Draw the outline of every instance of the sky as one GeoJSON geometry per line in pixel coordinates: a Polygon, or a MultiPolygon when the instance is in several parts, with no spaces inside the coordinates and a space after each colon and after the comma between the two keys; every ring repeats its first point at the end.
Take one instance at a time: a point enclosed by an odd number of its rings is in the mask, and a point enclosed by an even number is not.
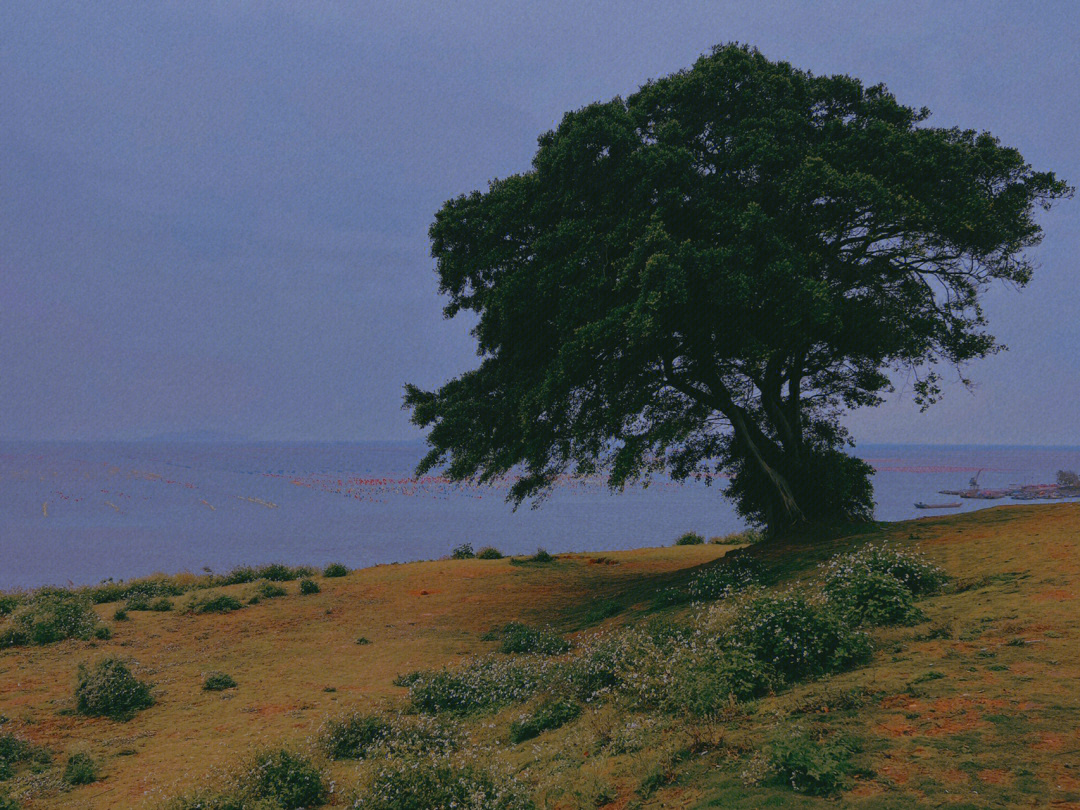
{"type": "MultiPolygon", "coordinates": [[[[479,363],[466,318],[445,321],[426,230],[444,200],[528,168],[540,134],[556,125],[565,111],[635,91],[644,81],[682,69],[715,44],[739,40],[815,73],[845,73],[888,86],[904,104],[932,109],[931,124],[989,130],[1035,165],[1080,184],[1080,12],[1074,2],[867,2],[628,2],[456,2],[60,1],[6,0],[0,7],[0,437],[11,439],[127,439],[190,431],[266,440],[407,440],[421,437],[400,406],[405,381],[431,388],[479,363]]],[[[849,415],[844,421],[861,442],[1080,444],[1077,413],[1080,402],[1080,203],[1077,198],[1040,217],[1048,235],[1033,255],[1039,267],[1028,289],[994,288],[986,299],[991,329],[1011,350],[970,366],[973,391],[950,383],[944,402],[920,414],[903,376],[887,404],[849,415]]]]}

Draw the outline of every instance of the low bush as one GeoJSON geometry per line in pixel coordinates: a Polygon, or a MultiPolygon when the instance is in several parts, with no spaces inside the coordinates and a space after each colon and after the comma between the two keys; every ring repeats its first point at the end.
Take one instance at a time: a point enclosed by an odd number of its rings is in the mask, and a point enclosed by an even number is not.
{"type": "Polygon", "coordinates": [[[0,646],[12,646],[29,643],[43,645],[67,639],[89,640],[97,629],[99,620],[88,597],[65,590],[52,588],[39,590],[13,610],[9,631],[0,638],[0,646]]]}
{"type": "Polygon", "coordinates": [[[112,638],[113,634],[111,628],[104,626],[98,626],[94,631],[93,638],[97,640],[108,640],[112,638]]]}
{"type": "Polygon", "coordinates": [[[469,543],[465,543],[453,548],[451,554],[451,559],[457,560],[474,558],[476,555],[471,544],[469,543]]]}
{"type": "Polygon", "coordinates": [[[190,600],[188,607],[188,612],[204,614],[209,613],[224,613],[239,610],[244,606],[235,596],[225,594],[211,595],[197,595],[190,600]]]}
{"type": "Polygon", "coordinates": [[[207,673],[204,677],[202,689],[206,691],[222,691],[236,687],[237,683],[234,678],[226,673],[217,671],[207,673]]]}
{"type": "Polygon", "coordinates": [[[458,746],[458,734],[454,728],[435,718],[419,715],[391,715],[385,716],[356,713],[345,717],[326,721],[319,735],[320,746],[334,760],[350,760],[419,754],[446,754],[458,746]]]}
{"type": "Polygon", "coordinates": [[[492,546],[484,546],[478,551],[476,555],[478,559],[487,560],[498,559],[502,559],[504,556],[499,550],[492,546]]]}
{"type": "Polygon", "coordinates": [[[674,545],[678,546],[693,545],[698,545],[702,544],[706,541],[703,536],[695,532],[686,532],[677,538],[674,545]]]}
{"type": "Polygon", "coordinates": [[[566,640],[549,630],[532,628],[521,623],[511,622],[490,634],[501,639],[500,652],[511,654],[532,653],[543,655],[556,655],[568,651],[572,645],[566,640]]]}
{"type": "Polygon", "coordinates": [[[349,573],[349,569],[344,565],[340,563],[332,563],[327,565],[323,572],[323,577],[330,578],[344,577],[349,573]]]}
{"type": "Polygon", "coordinates": [[[299,586],[299,591],[301,595],[310,595],[319,593],[321,589],[312,579],[301,579],[299,586]]]}
{"type": "MultiPolygon", "coordinates": [[[[284,749],[257,753],[238,777],[241,795],[249,796],[253,799],[271,801],[284,810],[296,810],[323,806],[328,796],[328,789],[321,772],[309,758],[284,749]]],[[[245,803],[238,806],[247,808],[249,804],[245,803]]]]}
{"type": "Polygon", "coordinates": [[[12,594],[0,594],[0,617],[6,616],[12,613],[19,604],[20,598],[12,594]]]}
{"type": "Polygon", "coordinates": [[[222,585],[250,583],[260,579],[276,582],[293,581],[306,577],[310,577],[315,574],[315,570],[307,566],[290,567],[279,563],[274,563],[256,567],[242,566],[234,569],[216,580],[215,584],[222,585]]]}
{"type": "Polygon", "coordinates": [[[855,625],[879,626],[896,625],[913,625],[922,619],[922,612],[914,605],[912,592],[898,579],[888,574],[859,567],[834,571],[825,582],[824,589],[826,596],[848,623],[855,625]]]}
{"type": "Polygon", "coordinates": [[[769,763],[773,771],[796,791],[817,795],[826,795],[834,793],[842,787],[844,777],[849,770],[850,748],[830,739],[815,739],[802,729],[794,729],[777,736],[771,744],[769,763]]]}
{"type": "Polygon", "coordinates": [[[522,558],[514,558],[510,561],[512,565],[543,564],[550,563],[556,561],[557,557],[548,553],[544,548],[539,548],[535,554],[531,556],[522,558]]]}
{"type": "Polygon", "coordinates": [[[353,807],[368,810],[433,810],[445,808],[460,808],[464,810],[534,810],[535,806],[529,797],[526,787],[511,779],[500,779],[470,763],[426,758],[402,758],[390,761],[375,773],[361,791],[353,807]]]}
{"type": "Polygon", "coordinates": [[[525,701],[534,695],[546,681],[550,681],[557,673],[554,667],[545,667],[544,659],[526,658],[503,658],[491,656],[476,658],[455,670],[446,669],[414,672],[396,679],[395,684],[408,687],[412,710],[430,714],[445,713],[462,715],[525,701]]]}
{"type": "Polygon", "coordinates": [[[108,657],[97,662],[92,669],[80,664],[78,668],[75,694],[77,711],[84,715],[108,717],[115,720],[129,720],[139,711],[149,707],[154,703],[150,685],[138,680],[132,673],[124,661],[114,657],[108,657]]]}
{"type": "Polygon", "coordinates": [[[256,588],[256,593],[259,597],[268,599],[282,597],[287,595],[287,590],[283,587],[272,582],[267,581],[259,584],[256,588]]]}
{"type": "Polygon", "coordinates": [[[22,764],[47,765],[51,760],[52,756],[48,749],[34,744],[10,733],[0,733],[0,782],[13,777],[16,769],[22,764]]]}
{"type": "Polygon", "coordinates": [[[98,765],[88,754],[81,752],[69,755],[62,778],[64,783],[74,786],[90,784],[98,780],[98,765]]]}
{"type": "Polygon", "coordinates": [[[855,552],[835,556],[826,565],[826,581],[846,577],[860,571],[892,576],[916,596],[932,593],[940,589],[948,579],[943,570],[925,559],[921,554],[885,545],[870,544],[855,552]]]}
{"type": "Polygon", "coordinates": [[[510,728],[509,735],[511,742],[516,744],[533,738],[545,731],[558,728],[576,719],[581,714],[581,707],[575,702],[563,700],[551,700],[542,704],[530,714],[512,723],[510,728]]]}
{"type": "Polygon", "coordinates": [[[114,611],[113,618],[116,621],[128,621],[129,619],[128,610],[125,608],[119,608],[114,611]]]}
{"type": "Polygon", "coordinates": [[[172,601],[166,596],[160,596],[156,597],[150,592],[143,590],[132,591],[127,597],[125,605],[126,610],[131,611],[159,611],[163,612],[171,610],[173,606],[172,601]]]}
{"type": "Polygon", "coordinates": [[[743,556],[727,559],[723,559],[718,563],[695,574],[688,583],[687,592],[692,600],[712,600],[721,599],[750,587],[764,584],[768,579],[766,569],[757,559],[743,556]]]}
{"type": "Polygon", "coordinates": [[[730,648],[744,651],[772,669],[781,682],[789,684],[844,670],[866,661],[872,652],[871,642],[865,633],[851,627],[834,611],[825,606],[811,602],[799,594],[790,592],[778,595],[757,595],[745,599],[736,607],[725,633],[725,641],[730,648]]]}

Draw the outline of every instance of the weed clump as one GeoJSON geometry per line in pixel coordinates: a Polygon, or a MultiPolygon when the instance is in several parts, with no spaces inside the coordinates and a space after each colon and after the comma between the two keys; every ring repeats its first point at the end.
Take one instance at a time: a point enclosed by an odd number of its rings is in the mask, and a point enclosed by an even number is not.
{"type": "Polygon", "coordinates": [[[349,573],[349,569],[344,565],[340,563],[332,563],[327,565],[323,572],[323,576],[327,578],[333,578],[344,577],[349,573]]]}
{"type": "Polygon", "coordinates": [[[704,544],[705,540],[703,536],[695,532],[686,532],[677,538],[674,545],[678,546],[695,545],[699,545],[704,544]]]}
{"type": "Polygon", "coordinates": [[[575,702],[564,700],[552,700],[542,704],[532,713],[512,723],[509,734],[511,742],[516,744],[533,738],[545,731],[558,728],[576,719],[581,714],[581,707],[575,702]]]}
{"type": "Polygon", "coordinates": [[[231,595],[225,594],[220,594],[215,596],[200,595],[191,599],[188,606],[188,612],[201,614],[212,613],[226,613],[241,609],[243,605],[238,599],[231,595]]]}
{"type": "Polygon", "coordinates": [[[98,780],[98,765],[87,753],[79,752],[69,756],[62,777],[64,783],[74,786],[90,784],[98,780]]]}
{"type": "Polygon", "coordinates": [[[299,587],[299,591],[301,595],[310,595],[319,593],[321,589],[312,579],[301,579],[299,587]]]}
{"type": "Polygon", "coordinates": [[[473,559],[476,555],[471,543],[465,543],[453,548],[451,554],[451,559],[459,560],[464,559],[473,559]]]}
{"type": "Polygon", "coordinates": [[[513,565],[542,564],[551,563],[557,560],[556,556],[552,555],[542,548],[538,548],[537,552],[533,555],[525,558],[512,558],[510,562],[513,565]]]}
{"type": "Polygon", "coordinates": [[[52,588],[39,590],[13,610],[10,627],[0,636],[0,647],[30,644],[44,645],[68,639],[88,640],[93,637],[99,621],[88,597],[65,590],[52,588]]]}
{"type": "Polygon", "coordinates": [[[78,669],[75,694],[77,711],[81,714],[92,716],[103,716],[122,721],[130,720],[137,712],[150,706],[154,703],[150,685],[137,679],[123,660],[113,657],[107,657],[97,662],[92,669],[80,664],[78,669]]]}
{"type": "Polygon", "coordinates": [[[233,677],[224,672],[214,671],[206,674],[203,681],[203,690],[208,691],[222,691],[236,687],[237,683],[233,677]]]}
{"type": "Polygon", "coordinates": [[[499,550],[492,546],[484,546],[476,554],[477,559],[488,560],[501,559],[505,556],[499,550]]]}

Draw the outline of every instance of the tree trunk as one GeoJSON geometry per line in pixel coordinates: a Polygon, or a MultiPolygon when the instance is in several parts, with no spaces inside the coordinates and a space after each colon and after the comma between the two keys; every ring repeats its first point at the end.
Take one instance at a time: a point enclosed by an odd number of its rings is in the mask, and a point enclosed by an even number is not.
{"type": "Polygon", "coordinates": [[[772,534],[783,532],[805,521],[805,516],[797,501],[789,484],[782,474],[767,461],[754,439],[746,418],[741,412],[736,411],[732,419],[736,441],[745,449],[747,461],[754,466],[772,490],[765,516],[767,533],[772,534]]]}

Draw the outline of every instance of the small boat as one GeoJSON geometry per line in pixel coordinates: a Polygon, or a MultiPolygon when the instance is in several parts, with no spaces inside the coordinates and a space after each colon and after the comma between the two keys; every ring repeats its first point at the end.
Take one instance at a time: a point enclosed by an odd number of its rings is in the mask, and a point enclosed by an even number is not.
{"type": "Polygon", "coordinates": [[[933,504],[929,504],[922,502],[915,502],[914,506],[918,509],[949,509],[962,507],[960,502],[954,502],[933,504]]]}

